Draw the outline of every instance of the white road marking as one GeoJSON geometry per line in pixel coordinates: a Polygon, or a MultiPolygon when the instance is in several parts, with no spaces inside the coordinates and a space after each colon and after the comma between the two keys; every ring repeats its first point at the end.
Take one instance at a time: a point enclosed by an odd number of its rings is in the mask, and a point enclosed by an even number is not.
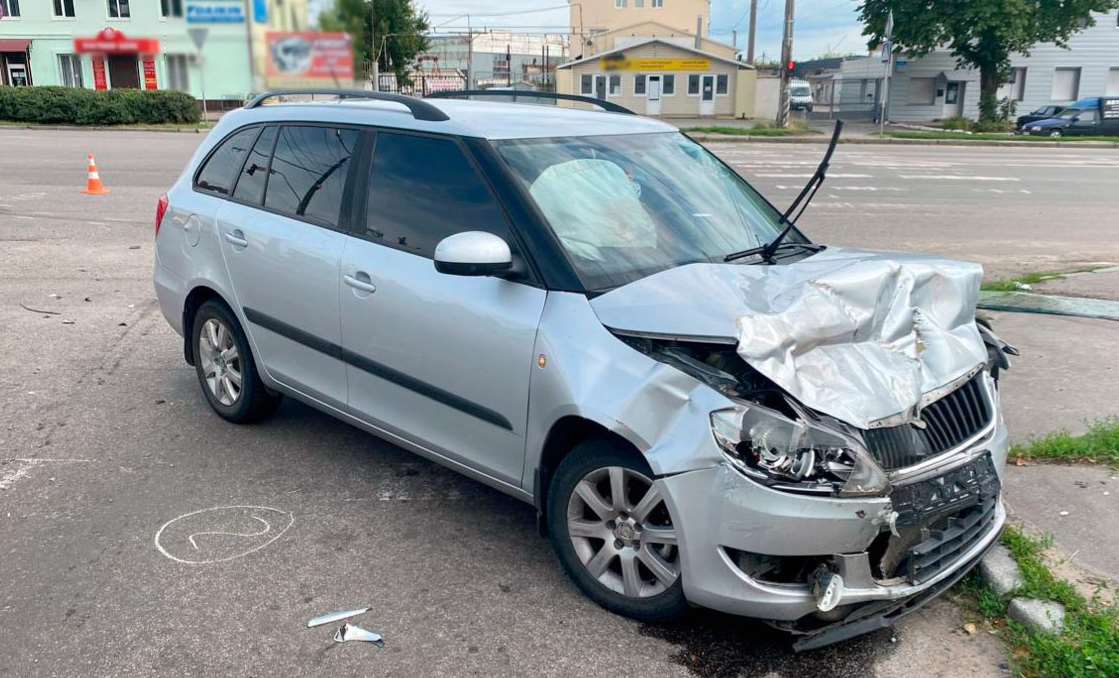
{"type": "Polygon", "coordinates": [[[0,473],[0,490],[7,490],[20,480],[27,477],[33,468],[48,463],[81,463],[94,461],[89,459],[65,458],[7,458],[0,461],[3,466],[13,462],[19,464],[13,469],[7,469],[0,473]]]}
{"type": "Polygon", "coordinates": [[[922,180],[950,180],[973,181],[989,181],[1018,182],[1021,178],[1014,177],[984,176],[950,175],[944,174],[942,175],[899,175],[899,178],[905,179],[922,180]]]}

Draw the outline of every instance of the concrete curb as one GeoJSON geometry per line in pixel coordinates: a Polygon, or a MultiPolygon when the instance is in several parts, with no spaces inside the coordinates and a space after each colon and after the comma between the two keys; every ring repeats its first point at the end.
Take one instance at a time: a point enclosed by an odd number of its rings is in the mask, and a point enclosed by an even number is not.
{"type": "Polygon", "coordinates": [[[16,123],[14,124],[0,124],[0,130],[8,129],[17,130],[77,131],[104,131],[127,132],[135,131],[142,132],[187,133],[201,134],[210,132],[213,128],[191,128],[187,127],[179,128],[142,127],[122,126],[93,126],[24,124],[16,123]]]}
{"type": "MultiPolygon", "coordinates": [[[[1094,141],[1072,142],[1043,141],[1039,142],[1014,141],[934,139],[913,139],[858,137],[850,137],[839,140],[841,144],[886,145],[948,146],[963,147],[1006,147],[1114,149],[1119,148],[1119,142],[1104,142],[1094,141]]],[[[698,134],[688,133],[691,138],[700,142],[764,143],[825,144],[830,140],[827,135],[811,136],[789,136],[779,137],[735,135],[698,134]]]]}
{"type": "Polygon", "coordinates": [[[1008,609],[1008,616],[1018,622],[1037,632],[1053,635],[1060,635],[1065,626],[1065,607],[1059,603],[1027,598],[1016,598],[1010,601],[1008,609]]]}

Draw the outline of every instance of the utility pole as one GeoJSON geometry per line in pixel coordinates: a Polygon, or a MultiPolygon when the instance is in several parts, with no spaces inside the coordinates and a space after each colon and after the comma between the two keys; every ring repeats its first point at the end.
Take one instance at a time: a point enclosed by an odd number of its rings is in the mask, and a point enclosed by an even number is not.
{"type": "Polygon", "coordinates": [[[747,57],[746,61],[752,66],[754,62],[757,21],[757,0],[751,0],[750,9],[750,19],[748,39],[747,57]]]}
{"type": "Polygon", "coordinates": [[[779,106],[777,114],[777,127],[783,128],[788,125],[789,115],[789,95],[788,90],[790,77],[789,64],[792,59],[793,31],[795,8],[795,0],[786,0],[784,30],[781,55],[780,74],[779,106]]]}
{"type": "Polygon", "coordinates": [[[732,46],[734,49],[737,54],[737,30],[732,30],[732,46]]]}
{"type": "Polygon", "coordinates": [[[894,21],[892,9],[888,15],[885,31],[885,41],[883,48],[885,55],[883,60],[886,64],[886,70],[884,78],[884,84],[882,96],[882,105],[879,117],[880,136],[884,135],[884,125],[889,109],[889,87],[894,63],[892,37],[892,33],[894,26],[894,21]]]}
{"type": "Polygon", "coordinates": [[[372,92],[379,92],[379,56],[375,36],[375,0],[369,0],[370,8],[370,41],[371,67],[372,92]]]}
{"type": "Polygon", "coordinates": [[[468,31],[467,36],[467,52],[466,75],[466,85],[465,89],[469,90],[473,90],[473,70],[472,66],[473,54],[473,34],[469,14],[467,14],[468,31]]]}

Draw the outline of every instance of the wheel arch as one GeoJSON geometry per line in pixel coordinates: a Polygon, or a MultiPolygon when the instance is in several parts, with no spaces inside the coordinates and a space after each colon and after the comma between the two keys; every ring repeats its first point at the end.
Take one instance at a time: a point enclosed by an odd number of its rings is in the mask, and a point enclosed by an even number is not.
{"type": "Polygon", "coordinates": [[[640,449],[631,441],[622,435],[591,419],[578,415],[567,415],[554,422],[548,432],[534,472],[533,491],[533,499],[537,514],[538,529],[543,537],[547,535],[546,519],[547,496],[554,473],[564,458],[578,445],[588,440],[597,439],[610,441],[622,447],[632,450],[634,454],[641,455],[640,449]]]}
{"type": "Polygon", "coordinates": [[[192,337],[194,332],[193,321],[198,309],[207,301],[216,300],[222,303],[232,312],[233,308],[225,298],[215,289],[206,285],[197,285],[189,292],[184,301],[182,320],[184,347],[184,358],[189,365],[193,366],[195,362],[192,337]]]}

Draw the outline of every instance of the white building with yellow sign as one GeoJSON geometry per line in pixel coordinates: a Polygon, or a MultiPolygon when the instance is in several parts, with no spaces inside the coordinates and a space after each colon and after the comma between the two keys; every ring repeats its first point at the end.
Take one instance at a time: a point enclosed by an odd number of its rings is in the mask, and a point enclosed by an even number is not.
{"type": "Polygon", "coordinates": [[[664,117],[753,117],[756,72],[753,66],[737,60],[735,47],[709,39],[710,0],[580,0],[571,4],[572,47],[573,60],[557,67],[556,84],[559,93],[593,96],[611,101],[641,114],[664,117]]]}
{"type": "Polygon", "coordinates": [[[623,41],[619,46],[572,61],[557,67],[557,92],[585,95],[612,101],[640,114],[663,117],[749,117],[753,115],[756,72],[753,66],[726,55],[683,44],[666,36],[623,41]]]}

